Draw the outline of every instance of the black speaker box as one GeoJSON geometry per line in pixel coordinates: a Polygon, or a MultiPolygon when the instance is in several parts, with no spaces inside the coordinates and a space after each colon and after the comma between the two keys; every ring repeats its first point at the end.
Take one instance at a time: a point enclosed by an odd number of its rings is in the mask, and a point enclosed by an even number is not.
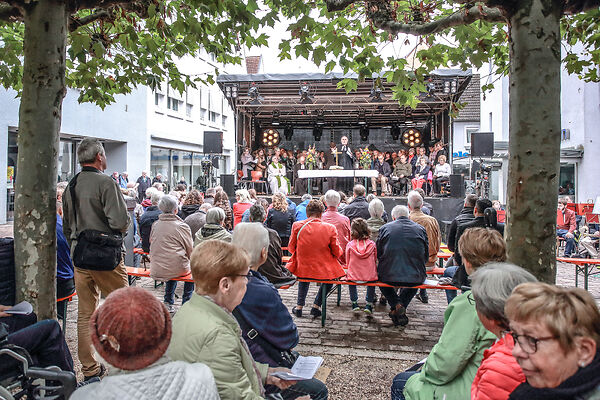
{"type": "Polygon", "coordinates": [[[205,131],[204,134],[203,145],[203,149],[204,153],[210,153],[221,154],[223,151],[223,145],[222,132],[218,131],[205,131]]]}
{"type": "Polygon", "coordinates": [[[473,132],[471,138],[471,157],[492,157],[494,154],[494,137],[493,132],[473,132]]]}
{"type": "Polygon", "coordinates": [[[454,198],[463,198],[465,195],[465,191],[464,178],[462,174],[451,174],[449,182],[450,182],[450,196],[454,198]]]}
{"type": "Polygon", "coordinates": [[[212,166],[216,169],[220,168],[219,167],[219,157],[216,156],[212,158],[212,166]]]}
{"type": "Polygon", "coordinates": [[[234,195],[235,197],[234,184],[234,175],[230,174],[232,175],[222,174],[224,175],[220,175],[220,184],[227,195],[232,199],[234,195]]]}

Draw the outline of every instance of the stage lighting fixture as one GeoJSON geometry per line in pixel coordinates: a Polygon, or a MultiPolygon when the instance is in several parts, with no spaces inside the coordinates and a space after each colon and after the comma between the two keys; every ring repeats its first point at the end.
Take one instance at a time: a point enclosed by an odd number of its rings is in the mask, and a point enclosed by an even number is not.
{"type": "Polygon", "coordinates": [[[435,92],[436,88],[436,86],[432,79],[430,78],[426,86],[428,93],[431,96],[435,92]]]}
{"type": "Polygon", "coordinates": [[[367,142],[369,137],[369,127],[365,125],[366,126],[361,126],[360,131],[360,138],[361,142],[367,142]]]}
{"type": "Polygon", "coordinates": [[[280,125],[280,121],[279,116],[280,118],[280,114],[279,110],[273,110],[272,115],[272,120],[271,125],[275,126],[279,126],[280,125]]]}
{"type": "Polygon", "coordinates": [[[397,125],[393,125],[390,130],[391,135],[393,140],[395,140],[395,141],[399,139],[401,132],[400,127],[397,125]]]}
{"type": "Polygon", "coordinates": [[[323,130],[324,129],[320,126],[315,126],[313,129],[313,136],[315,140],[316,141],[320,141],[322,136],[323,130]]]}
{"type": "Polygon", "coordinates": [[[365,110],[359,110],[358,117],[358,125],[366,125],[366,115],[365,110]]]}
{"type": "Polygon", "coordinates": [[[418,146],[422,144],[422,135],[420,131],[418,129],[414,128],[407,128],[403,133],[402,138],[402,142],[405,146],[409,147],[413,147],[418,146]]]}
{"type": "Polygon", "coordinates": [[[287,141],[291,141],[292,139],[293,133],[293,129],[291,126],[287,125],[284,129],[284,134],[285,138],[287,141]]]}
{"type": "Polygon", "coordinates": [[[448,94],[452,93],[453,94],[457,93],[458,83],[459,82],[455,79],[450,79],[452,80],[445,80],[444,83],[444,94],[448,94]]]}
{"type": "Polygon", "coordinates": [[[226,84],[224,88],[225,88],[225,94],[226,98],[230,98],[234,99],[237,98],[238,94],[238,85],[236,84],[226,84]]]}
{"type": "Polygon", "coordinates": [[[300,102],[305,104],[308,103],[312,103],[312,99],[310,95],[310,87],[307,82],[303,82],[300,87],[299,93],[300,97],[300,102]]]}
{"type": "Polygon", "coordinates": [[[275,146],[279,143],[280,139],[279,132],[275,129],[271,128],[263,131],[263,135],[262,140],[264,146],[267,147],[271,147],[275,146]]]}
{"type": "Polygon", "coordinates": [[[323,125],[325,124],[324,115],[324,111],[321,109],[317,110],[316,111],[317,116],[316,123],[318,125],[323,125]]]}
{"type": "Polygon", "coordinates": [[[261,104],[263,97],[260,96],[258,88],[254,82],[252,82],[248,90],[248,95],[252,100],[249,104],[256,105],[261,104]]]}

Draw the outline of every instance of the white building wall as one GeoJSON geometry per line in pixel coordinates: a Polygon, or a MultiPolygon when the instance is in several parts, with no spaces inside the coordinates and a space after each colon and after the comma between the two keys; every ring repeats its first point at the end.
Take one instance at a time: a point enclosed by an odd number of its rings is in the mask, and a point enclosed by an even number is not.
{"type": "MultiPolygon", "coordinates": [[[[19,100],[15,98],[17,92],[10,90],[6,90],[0,86],[0,166],[4,166],[2,169],[6,171],[8,152],[8,134],[9,128],[16,128],[18,125],[19,100]]],[[[6,223],[7,195],[7,179],[3,177],[0,181],[0,224],[6,223]]],[[[4,176],[6,176],[6,172],[4,172],[4,176]]]]}

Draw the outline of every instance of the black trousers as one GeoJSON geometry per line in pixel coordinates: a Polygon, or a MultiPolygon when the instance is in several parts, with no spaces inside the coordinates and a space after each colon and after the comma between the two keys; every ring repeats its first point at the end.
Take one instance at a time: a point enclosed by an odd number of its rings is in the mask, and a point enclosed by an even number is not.
{"type": "Polygon", "coordinates": [[[448,182],[450,178],[446,177],[438,177],[434,179],[433,183],[433,187],[434,193],[438,193],[438,195],[441,191],[441,187],[443,182],[448,182]]]}
{"type": "MultiPolygon", "coordinates": [[[[69,279],[63,279],[57,278],[57,299],[67,297],[75,292],[75,284],[73,278],[69,279]]],[[[57,302],[57,315],[59,319],[64,319],[63,312],[64,303],[68,301],[64,300],[65,301],[57,302]]]]}
{"type": "Polygon", "coordinates": [[[418,289],[414,288],[401,288],[397,294],[396,289],[392,287],[380,287],[380,292],[384,295],[392,309],[395,309],[396,305],[401,303],[406,309],[411,301],[418,291],[418,289]]]}

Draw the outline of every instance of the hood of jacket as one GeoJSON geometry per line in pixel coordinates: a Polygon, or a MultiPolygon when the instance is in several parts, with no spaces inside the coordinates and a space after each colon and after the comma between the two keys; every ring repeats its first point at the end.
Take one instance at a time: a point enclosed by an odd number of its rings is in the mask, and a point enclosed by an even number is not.
{"type": "Polygon", "coordinates": [[[376,250],[376,244],[371,240],[354,240],[354,246],[349,246],[348,251],[353,253],[357,258],[364,259],[371,257],[376,250]]]}
{"type": "Polygon", "coordinates": [[[219,225],[213,224],[206,224],[200,229],[200,233],[203,237],[207,238],[214,235],[221,234],[226,232],[225,228],[219,225]]]}
{"type": "Polygon", "coordinates": [[[189,215],[195,212],[199,209],[200,205],[198,204],[186,204],[188,205],[183,205],[181,208],[182,211],[189,215]]]}

